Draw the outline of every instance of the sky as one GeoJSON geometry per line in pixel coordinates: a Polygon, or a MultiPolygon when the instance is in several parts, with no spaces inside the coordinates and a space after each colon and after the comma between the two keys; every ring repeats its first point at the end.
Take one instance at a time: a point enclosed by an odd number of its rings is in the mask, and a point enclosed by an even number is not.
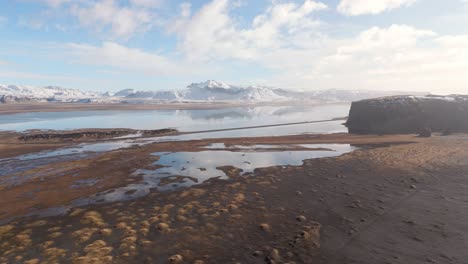
{"type": "Polygon", "coordinates": [[[306,91],[328,89],[420,91],[443,94],[452,93],[468,94],[468,0],[228,0],[201,0],[191,1],[169,0],[9,0],[0,2],[0,84],[35,85],[39,86],[54,85],[93,91],[116,91],[127,88],[142,90],[157,90],[180,89],[194,82],[217,80],[240,85],[261,85],[306,91]]]}

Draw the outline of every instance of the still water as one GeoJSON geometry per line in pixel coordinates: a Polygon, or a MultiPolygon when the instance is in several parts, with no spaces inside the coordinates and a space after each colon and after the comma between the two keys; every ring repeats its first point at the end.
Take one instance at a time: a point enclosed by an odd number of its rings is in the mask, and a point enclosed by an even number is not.
{"type": "Polygon", "coordinates": [[[322,120],[348,116],[350,104],[320,104],[322,105],[298,106],[273,106],[241,107],[217,109],[191,110],[153,110],[131,111],[93,111],[25,113],[6,115],[0,115],[0,130],[7,130],[22,131],[30,129],[43,129],[66,130],[86,128],[116,128],[149,129],[176,128],[182,131],[194,131],[275,124],[322,120]]]}
{"type": "MultiPolygon", "coordinates": [[[[125,186],[77,199],[63,206],[32,211],[29,215],[42,217],[63,214],[74,208],[94,204],[99,204],[137,199],[150,194],[153,190],[166,191],[174,190],[183,187],[188,187],[201,184],[213,178],[228,179],[224,171],[219,168],[223,166],[233,166],[241,170],[240,175],[255,174],[255,169],[273,166],[295,166],[303,164],[303,160],[330,157],[336,157],[354,151],[356,148],[348,144],[315,144],[293,145],[267,145],[224,147],[224,144],[219,143],[207,147],[212,150],[197,152],[160,152],[152,154],[161,158],[153,164],[161,167],[154,170],[148,170],[140,169],[135,171],[134,176],[142,176],[141,182],[129,184],[125,186]],[[285,148],[290,150],[271,151],[275,148],[285,148]],[[295,148],[300,146],[302,149],[295,148]]],[[[99,179],[78,180],[69,188],[73,189],[90,187],[99,182],[99,179]]]]}

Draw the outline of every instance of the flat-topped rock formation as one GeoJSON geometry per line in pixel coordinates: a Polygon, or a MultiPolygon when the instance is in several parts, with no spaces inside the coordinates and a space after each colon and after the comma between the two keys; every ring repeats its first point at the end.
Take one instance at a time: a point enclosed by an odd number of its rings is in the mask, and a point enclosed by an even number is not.
{"type": "Polygon", "coordinates": [[[364,100],[352,103],[349,118],[346,124],[350,133],[357,134],[407,134],[418,133],[429,130],[433,132],[451,133],[462,132],[468,132],[468,96],[462,95],[438,96],[429,95],[431,96],[395,96],[364,100]]]}

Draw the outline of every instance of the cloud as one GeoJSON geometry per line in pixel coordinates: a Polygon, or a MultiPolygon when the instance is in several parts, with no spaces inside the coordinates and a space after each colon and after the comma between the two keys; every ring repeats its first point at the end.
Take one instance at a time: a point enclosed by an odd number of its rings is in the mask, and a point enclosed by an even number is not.
{"type": "MultiPolygon", "coordinates": [[[[468,68],[468,35],[446,36],[441,36],[431,31],[417,29],[406,25],[393,25],[387,28],[374,27],[363,31],[353,38],[337,40],[328,40],[325,45],[334,47],[333,51],[328,51],[314,55],[307,55],[307,52],[302,52],[302,61],[314,61],[314,64],[301,63],[298,56],[296,61],[301,68],[285,68],[282,75],[277,76],[273,82],[281,83],[300,88],[307,89],[312,87],[352,89],[389,90],[432,91],[441,93],[466,91],[466,86],[468,79],[462,70],[468,68]]],[[[279,61],[282,57],[277,57],[275,61],[279,61]]]]}
{"type": "Polygon", "coordinates": [[[187,75],[192,75],[204,71],[204,67],[199,65],[194,65],[155,53],[146,52],[139,49],[130,48],[113,42],[105,42],[100,46],[96,46],[84,44],[80,44],[72,43],[68,44],[65,50],[68,56],[72,58],[74,63],[87,64],[115,68],[125,70],[150,76],[162,76],[187,75]]]}
{"type": "MultiPolygon", "coordinates": [[[[70,22],[63,19],[66,17],[74,17],[81,26],[97,33],[101,33],[102,38],[127,40],[136,34],[146,32],[152,29],[161,23],[156,11],[159,8],[164,4],[165,0],[130,0],[126,1],[112,0],[28,0],[39,2],[48,7],[48,9],[44,10],[34,17],[20,17],[20,25],[26,26],[37,29],[48,28],[51,19],[59,19],[70,28],[70,22]]],[[[60,28],[65,28],[65,25],[60,24],[60,28]]]]}
{"type": "Polygon", "coordinates": [[[230,58],[239,59],[253,59],[259,56],[262,49],[270,49],[286,44],[289,35],[305,30],[309,30],[320,23],[310,15],[314,12],[327,9],[325,4],[309,0],[304,1],[302,6],[292,2],[280,3],[273,3],[262,13],[255,17],[249,27],[243,28],[238,26],[229,13],[231,6],[229,0],[213,0],[191,16],[186,7],[182,9],[180,17],[168,26],[168,31],[179,35],[179,48],[185,55],[194,60],[226,59],[230,58]]]}
{"type": "Polygon", "coordinates": [[[407,6],[414,4],[418,0],[341,0],[341,1],[337,8],[339,12],[345,15],[351,16],[355,16],[369,14],[377,14],[394,9],[407,6]]]}
{"type": "Polygon", "coordinates": [[[360,33],[357,38],[351,45],[345,46],[338,49],[337,53],[341,55],[354,54],[364,54],[370,52],[383,52],[387,51],[396,52],[415,46],[418,40],[424,37],[436,36],[436,33],[428,30],[421,30],[405,25],[398,25],[396,24],[386,28],[373,27],[360,33]]]}
{"type": "MultiPolygon", "coordinates": [[[[146,8],[130,6],[131,7],[121,6],[114,0],[102,0],[84,4],[72,4],[70,8],[71,14],[77,17],[81,25],[87,27],[92,28],[98,31],[103,31],[108,28],[114,37],[126,39],[139,32],[146,32],[154,26],[155,19],[152,13],[146,8]]],[[[144,3],[142,0],[140,4],[144,3]]]]}
{"type": "Polygon", "coordinates": [[[68,47],[71,53],[76,60],[81,63],[91,64],[105,66],[109,66],[124,69],[129,69],[141,72],[150,75],[168,75],[177,71],[177,66],[168,59],[158,54],[145,52],[138,49],[131,49],[113,42],[105,42],[100,46],[95,46],[84,44],[69,44],[68,47]]]}

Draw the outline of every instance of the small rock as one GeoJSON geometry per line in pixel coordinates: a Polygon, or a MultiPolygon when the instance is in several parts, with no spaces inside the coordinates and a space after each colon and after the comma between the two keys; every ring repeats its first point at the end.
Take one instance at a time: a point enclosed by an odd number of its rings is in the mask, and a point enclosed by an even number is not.
{"type": "Polygon", "coordinates": [[[425,128],[421,128],[418,136],[421,137],[431,137],[432,135],[432,129],[429,127],[423,127],[425,128]]]}
{"type": "Polygon", "coordinates": [[[271,231],[271,228],[269,224],[263,223],[259,225],[259,227],[262,231],[269,232],[271,231]]]}
{"type": "Polygon", "coordinates": [[[178,255],[174,255],[172,256],[168,259],[170,263],[183,263],[183,257],[181,255],[177,254],[178,255]]]}
{"type": "Polygon", "coordinates": [[[281,257],[278,249],[274,248],[275,249],[272,249],[268,256],[265,259],[266,262],[269,263],[281,263],[282,259],[281,257]]]}
{"type": "Polygon", "coordinates": [[[300,222],[302,222],[306,221],[306,217],[302,215],[300,215],[296,217],[296,220],[300,222]]]}
{"type": "Polygon", "coordinates": [[[165,223],[160,223],[157,225],[157,229],[161,231],[163,231],[169,229],[169,225],[165,223]]]}
{"type": "Polygon", "coordinates": [[[410,188],[412,189],[416,189],[417,188],[416,185],[411,185],[410,188]]]}

